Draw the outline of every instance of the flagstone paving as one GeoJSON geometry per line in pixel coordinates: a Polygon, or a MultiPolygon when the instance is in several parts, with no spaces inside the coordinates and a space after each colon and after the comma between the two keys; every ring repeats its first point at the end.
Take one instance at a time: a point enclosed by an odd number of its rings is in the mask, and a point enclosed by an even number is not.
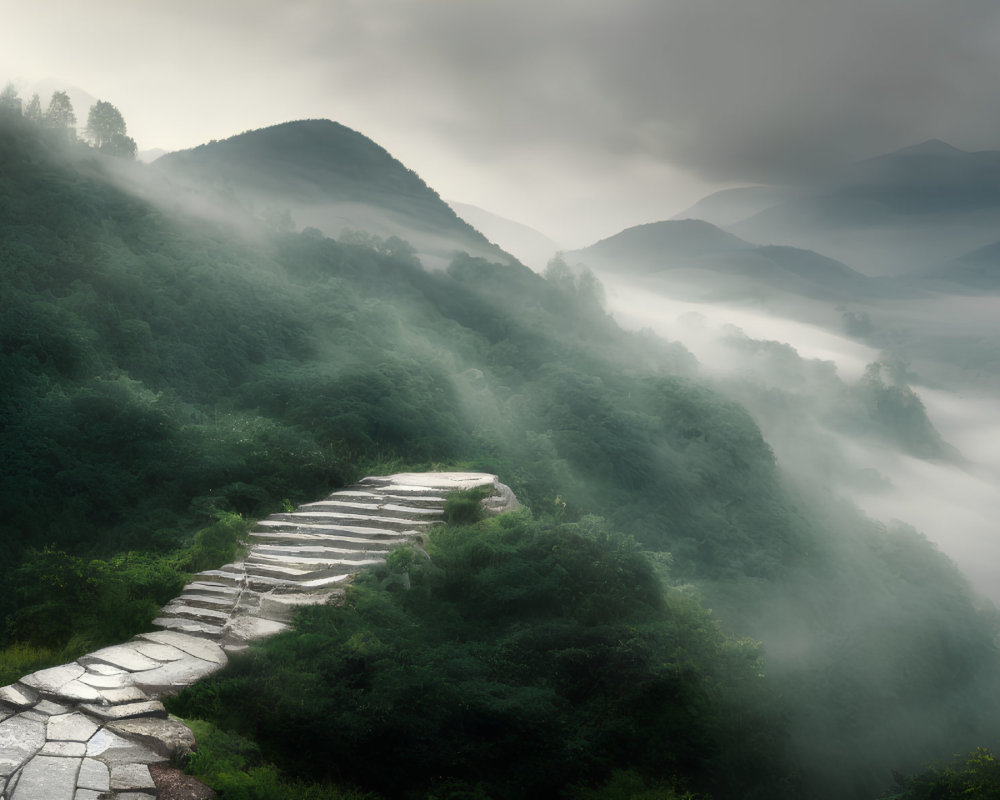
{"type": "Polygon", "coordinates": [[[487,473],[408,473],[368,478],[325,499],[261,520],[250,534],[246,555],[240,561],[195,575],[179,597],[167,604],[153,624],[158,629],[138,635],[128,642],[94,651],[71,663],[37,671],[0,690],[0,800],[152,800],[158,794],[148,766],[167,763],[173,754],[193,748],[194,736],[181,722],[168,716],[161,699],[224,667],[230,655],[244,651],[250,642],[288,630],[295,612],[304,605],[323,604],[341,596],[352,574],[383,562],[391,549],[405,542],[421,543],[430,526],[441,520],[447,493],[481,486],[492,491],[482,505],[495,513],[519,507],[511,490],[487,473]]]}

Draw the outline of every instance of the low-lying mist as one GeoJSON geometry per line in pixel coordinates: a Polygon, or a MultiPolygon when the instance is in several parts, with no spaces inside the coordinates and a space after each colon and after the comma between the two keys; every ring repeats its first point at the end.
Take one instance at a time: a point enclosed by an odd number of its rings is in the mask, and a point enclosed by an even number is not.
{"type": "MultiPolygon", "coordinates": [[[[1000,511],[1000,402],[987,391],[991,379],[979,367],[964,371],[965,380],[946,387],[947,374],[912,375],[890,355],[830,330],[743,306],[692,302],[650,293],[647,288],[602,273],[609,311],[627,329],[649,329],[687,347],[698,359],[702,374],[750,410],[787,474],[809,478],[856,503],[867,514],[885,524],[897,519],[921,531],[960,567],[979,592],[1000,604],[1000,541],[996,528],[1000,511]],[[891,409],[884,396],[872,398],[869,365],[883,362],[882,379],[902,405],[891,409]],[[942,445],[936,454],[912,437],[933,438],[936,430],[942,445]],[[917,424],[921,411],[934,430],[917,424]],[[912,379],[925,377],[935,388],[912,379]]],[[[908,306],[897,300],[889,315],[898,326],[903,319],[931,342],[985,328],[998,298],[925,298],[908,306]]]]}

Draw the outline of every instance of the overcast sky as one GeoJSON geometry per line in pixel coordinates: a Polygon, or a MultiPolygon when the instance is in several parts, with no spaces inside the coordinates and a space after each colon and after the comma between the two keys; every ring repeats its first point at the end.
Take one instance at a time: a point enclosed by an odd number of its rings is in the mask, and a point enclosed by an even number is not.
{"type": "Polygon", "coordinates": [[[178,149],[291,119],[331,118],[372,137],[448,199],[471,203],[536,227],[568,247],[584,245],[627,226],[671,217],[715,187],[786,180],[836,160],[865,157],[936,137],[966,149],[1000,149],[1000,4],[993,0],[506,0],[36,0],[0,0],[0,81],[56,78],[118,105],[141,149],[178,149]]]}

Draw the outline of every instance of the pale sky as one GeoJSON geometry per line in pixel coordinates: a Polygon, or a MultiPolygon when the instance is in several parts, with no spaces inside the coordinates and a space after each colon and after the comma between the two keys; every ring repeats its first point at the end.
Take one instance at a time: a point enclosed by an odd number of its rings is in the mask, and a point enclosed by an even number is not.
{"type": "Polygon", "coordinates": [[[57,79],[119,106],[140,149],[179,149],[292,119],[329,117],[376,140],[449,200],[467,202],[536,227],[568,248],[585,245],[630,225],[669,218],[717,187],[788,180],[838,161],[866,157],[936,137],[965,149],[1000,149],[1000,3],[988,0],[472,0],[37,0],[0,0],[0,82],[57,79]]]}

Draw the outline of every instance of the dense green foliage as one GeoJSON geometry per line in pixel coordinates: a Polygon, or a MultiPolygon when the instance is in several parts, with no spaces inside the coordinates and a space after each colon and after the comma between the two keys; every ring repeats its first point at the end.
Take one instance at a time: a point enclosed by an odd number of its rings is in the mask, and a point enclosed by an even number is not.
{"type": "MultiPolygon", "coordinates": [[[[0,125],[0,520],[8,568],[0,575],[1,663],[11,673],[143,626],[185,574],[230,558],[244,521],[344,485],[366,473],[437,465],[496,471],[537,514],[579,526],[589,513],[606,517],[611,527],[670,561],[672,580],[688,580],[733,635],[761,639],[791,734],[790,755],[778,763],[762,755],[752,786],[777,785],[770,770],[800,776],[814,798],[871,797],[892,768],[913,772],[940,755],[995,739],[999,717],[995,615],[981,605],[953,566],[917,532],[883,528],[828,494],[787,478],[744,408],[711,390],[681,348],[650,336],[624,334],[601,309],[599,286],[555,269],[548,280],[518,266],[457,255],[445,270],[425,271],[405,241],[279,231],[264,219],[251,229],[197,198],[171,194],[146,167],[72,146],[18,118],[0,125]]],[[[387,587],[361,585],[350,608],[314,610],[288,644],[305,676],[315,642],[332,675],[368,640],[329,654],[319,643],[335,637],[334,618],[357,634],[365,608],[403,624],[358,657],[374,677],[421,627],[422,604],[457,602],[444,589],[504,575],[493,587],[511,603],[529,599],[550,615],[538,653],[594,647],[643,686],[676,689],[655,670],[673,645],[657,626],[678,613],[701,643],[717,642],[692,658],[714,691],[732,652],[691,601],[641,604],[612,579],[589,602],[571,611],[547,569],[575,574],[546,550],[526,547],[494,572],[474,566],[416,575],[418,552],[393,557],[392,586],[419,585],[399,597],[387,587]],[[603,633],[615,633],[634,662],[617,665],[603,633]],[[617,607],[632,623],[578,617],[617,607]]],[[[637,780],[651,791],[673,778],[673,769],[695,787],[750,772],[748,764],[724,766],[745,750],[708,744],[752,737],[749,716],[680,712],[672,721],[636,714],[635,731],[672,730],[663,756],[641,749],[624,765],[565,757],[577,772],[559,774],[616,796],[637,780]]],[[[494,613],[489,631],[473,617],[441,617],[441,633],[466,643],[459,666],[452,646],[428,641],[423,671],[465,670],[473,683],[492,680],[473,645],[515,647],[508,611],[481,597],[481,611],[494,613]]],[[[560,717],[504,717],[537,691],[573,694],[569,678],[527,660],[526,683],[509,676],[500,696],[475,705],[500,747],[517,746],[507,726],[537,740],[560,717]]],[[[878,416],[871,424],[899,439],[932,441],[903,386],[878,378],[869,389],[878,416]]],[[[233,668],[247,679],[276,685],[292,663],[267,652],[233,668]]],[[[437,748],[384,716],[338,723],[414,741],[419,753],[437,748]]],[[[793,422],[797,411],[792,393],[759,396],[759,408],[793,422]]],[[[641,694],[596,691],[623,718],[641,694]]],[[[580,703],[581,731],[598,741],[609,735],[580,703]]],[[[755,683],[735,681],[728,702],[752,704],[755,683]]],[[[240,703],[227,722],[245,733],[255,721],[240,703]]],[[[395,711],[418,691],[393,684],[395,711]]],[[[427,684],[447,700],[455,682],[427,684]]]]}
{"type": "Polygon", "coordinates": [[[1000,763],[989,749],[980,747],[967,756],[957,757],[950,765],[931,768],[916,776],[906,777],[897,774],[897,788],[883,796],[882,800],[994,800],[1000,796],[1000,763]]]}
{"type": "Polygon", "coordinates": [[[252,741],[235,733],[223,731],[204,721],[192,720],[188,723],[199,745],[197,751],[186,762],[187,771],[218,792],[226,800],[379,800],[375,793],[341,789],[329,783],[321,783],[291,778],[263,758],[259,746],[252,741]]]}
{"type": "Polygon", "coordinates": [[[499,798],[576,797],[579,786],[604,784],[616,769],[631,768],[646,780],[683,782],[731,796],[776,798],[785,795],[779,779],[768,772],[781,745],[779,721],[762,686],[759,652],[752,642],[726,640],[706,612],[677,591],[664,594],[652,569],[630,541],[609,533],[595,517],[576,523],[537,523],[524,513],[503,515],[474,525],[436,528],[427,544],[432,560],[400,561],[363,576],[349,591],[343,606],[311,608],[301,613],[295,631],[278,637],[171,702],[177,714],[207,719],[257,740],[266,756],[293,773],[371,788],[389,797],[476,796],[499,798]],[[394,568],[408,571],[409,590],[393,579],[394,568]]]}

